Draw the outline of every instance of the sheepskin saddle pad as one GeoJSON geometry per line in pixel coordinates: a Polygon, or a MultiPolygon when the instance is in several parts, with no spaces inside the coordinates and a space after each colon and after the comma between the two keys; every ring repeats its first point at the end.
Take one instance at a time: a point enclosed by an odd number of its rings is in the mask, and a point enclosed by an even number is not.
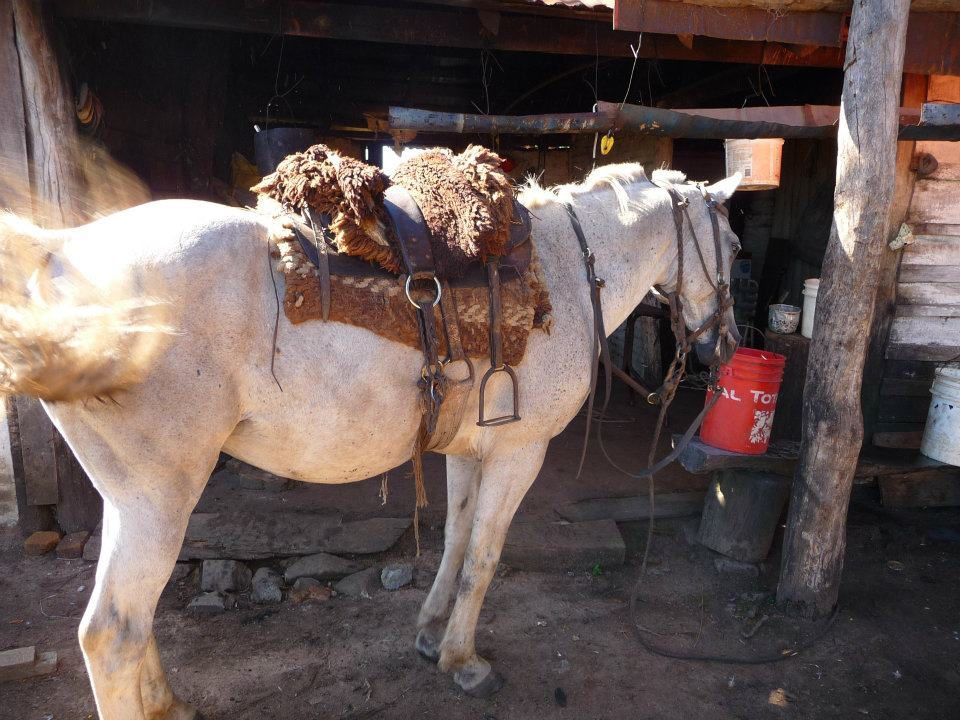
{"type": "Polygon", "coordinates": [[[435,274],[442,279],[462,278],[470,265],[486,261],[488,256],[504,256],[512,247],[528,238],[511,239],[511,232],[523,228],[526,212],[515,200],[513,185],[501,169],[502,158],[481,146],[471,146],[458,155],[441,148],[428,150],[401,162],[390,177],[377,167],[340,155],[322,144],[288,156],[252,190],[278,201],[284,207],[300,213],[309,207],[315,214],[329,216],[328,239],[338,252],[368,260],[397,275],[405,271],[394,229],[384,205],[384,193],[391,184],[404,188],[418,205],[430,235],[435,274]]]}
{"type": "MultiPolygon", "coordinates": [[[[417,349],[421,348],[416,310],[407,299],[402,281],[389,272],[357,258],[342,254],[330,254],[329,258],[330,276],[330,302],[328,320],[365,328],[385,338],[417,349]]],[[[551,305],[532,243],[527,242],[532,256],[518,268],[506,262],[501,264],[501,324],[504,361],[512,365],[518,364],[524,356],[530,332],[536,328],[549,333],[551,305]]],[[[311,320],[323,320],[322,297],[317,268],[308,258],[290,225],[290,219],[274,212],[280,222],[274,227],[275,257],[279,257],[279,268],[284,280],[283,309],[288,320],[295,325],[311,320]]],[[[462,348],[469,358],[489,357],[489,289],[483,267],[475,264],[462,278],[449,282],[444,291],[452,292],[462,348]]],[[[447,354],[440,307],[434,307],[434,320],[440,355],[447,354]]],[[[266,212],[265,202],[257,206],[260,212],[266,212]]]]}

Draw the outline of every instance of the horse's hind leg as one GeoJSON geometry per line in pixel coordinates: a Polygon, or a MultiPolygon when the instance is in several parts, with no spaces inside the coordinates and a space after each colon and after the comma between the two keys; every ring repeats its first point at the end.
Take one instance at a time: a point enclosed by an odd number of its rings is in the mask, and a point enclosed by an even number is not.
{"type": "Polygon", "coordinates": [[[462,565],[473,522],[481,473],[481,462],[469,456],[447,456],[447,497],[448,503],[444,537],[445,543],[443,557],[432,588],[421,609],[417,623],[416,649],[421,655],[434,662],[439,661],[439,646],[442,638],[457,577],[462,565]]]}
{"type": "Polygon", "coordinates": [[[439,666],[442,671],[453,671],[455,682],[470,695],[485,696],[499,689],[502,681],[485,660],[477,655],[475,649],[476,626],[485,594],[495,572],[511,521],[522,499],[539,472],[547,446],[547,440],[534,440],[523,444],[498,444],[483,458],[481,479],[475,515],[463,566],[458,594],[441,646],[439,666]]]}
{"type": "MultiPolygon", "coordinates": [[[[149,485],[140,478],[119,476],[106,487],[103,538],[95,589],[80,626],[79,637],[100,716],[104,720],[187,720],[196,716],[194,711],[175,697],[168,685],[161,666],[152,627],[157,601],[169,577],[179,553],[189,516],[200,494],[210,467],[185,476],[180,473],[150,476],[149,485]]],[[[154,464],[149,471],[158,472],[154,464]]]]}

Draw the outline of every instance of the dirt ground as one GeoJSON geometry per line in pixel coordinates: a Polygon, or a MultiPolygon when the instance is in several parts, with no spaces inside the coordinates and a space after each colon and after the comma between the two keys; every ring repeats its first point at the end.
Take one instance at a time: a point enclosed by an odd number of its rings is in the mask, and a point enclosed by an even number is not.
{"type": "MultiPolygon", "coordinates": [[[[847,561],[837,620],[810,650],[781,663],[749,666],[669,660],[644,651],[629,628],[627,597],[637,575],[646,523],[621,524],[629,555],[626,566],[557,573],[522,572],[501,565],[478,623],[478,648],[508,680],[503,690],[488,701],[469,698],[413,650],[414,619],[440,561],[443,498],[442,465],[432,462],[422,555],[416,559],[411,532],[385,556],[363,559],[371,565],[399,559],[416,563],[415,584],[394,592],[381,591],[368,600],[337,596],[325,602],[258,607],[241,595],[237,609],[214,616],[189,615],[184,608],[198,590],[198,571],[168,585],[159,603],[155,629],[174,689],[212,720],[278,718],[474,718],[484,720],[571,718],[960,718],[960,510],[891,511],[881,507],[876,488],[857,488],[849,517],[847,561]]],[[[817,633],[821,626],[800,624],[778,616],[771,603],[780,550],[776,546],[758,575],[717,570],[717,555],[690,541],[695,520],[657,521],[651,563],[641,595],[641,622],[650,640],[672,650],[745,655],[774,651],[817,633]]],[[[47,678],[0,684],[0,718],[15,720],[74,720],[96,715],[75,635],[93,580],[92,562],[23,557],[19,534],[0,534],[0,650],[28,644],[60,653],[59,671],[47,678]]],[[[209,508],[241,503],[314,503],[337,507],[348,516],[408,514],[411,489],[400,471],[393,474],[387,508],[379,507],[377,480],[340,488],[312,488],[287,482],[278,490],[254,479],[243,492],[213,485],[201,504],[209,508]]],[[[582,426],[579,420],[553,443],[543,472],[520,510],[526,515],[548,518],[557,504],[589,497],[638,494],[633,482],[606,469],[594,452],[585,478],[574,479],[582,426]]],[[[636,438],[650,431],[651,411],[620,404],[606,430],[619,456],[639,461],[646,449],[636,438]]],[[[701,487],[705,480],[673,469],[658,480],[660,492],[701,487]]],[[[680,428],[691,404],[673,419],[680,428]]]]}

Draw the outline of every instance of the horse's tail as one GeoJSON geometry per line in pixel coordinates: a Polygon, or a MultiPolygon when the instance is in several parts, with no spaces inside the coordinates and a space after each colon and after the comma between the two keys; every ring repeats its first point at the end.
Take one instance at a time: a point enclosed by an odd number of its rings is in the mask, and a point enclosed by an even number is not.
{"type": "Polygon", "coordinates": [[[51,401],[68,401],[96,397],[108,397],[141,381],[150,364],[171,334],[163,320],[164,304],[112,286],[108,291],[94,285],[69,263],[62,251],[71,231],[46,231],[13,214],[0,212],[0,394],[24,394],[51,401]]]}

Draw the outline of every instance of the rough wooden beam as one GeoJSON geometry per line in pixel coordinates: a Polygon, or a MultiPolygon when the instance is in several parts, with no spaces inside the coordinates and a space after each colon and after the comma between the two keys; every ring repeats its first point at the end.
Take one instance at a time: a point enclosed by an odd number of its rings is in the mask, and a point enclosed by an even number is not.
{"type": "MultiPolygon", "coordinates": [[[[403,107],[390,107],[388,119],[383,126],[382,130],[479,134],[493,133],[533,135],[591,133],[613,130],[670,137],[706,139],[755,138],[826,138],[835,136],[840,112],[838,107],[805,105],[746,108],[692,109],[669,109],[600,101],[596,113],[559,113],[517,116],[443,112],[403,107]]],[[[917,109],[901,108],[899,118],[902,130],[921,131],[925,128],[914,124],[920,116],[917,109]]],[[[960,126],[950,129],[960,140],[960,126]]]]}
{"type": "Polygon", "coordinates": [[[826,615],[835,608],[844,560],[847,509],[863,437],[860,390],[882,254],[888,237],[890,208],[894,198],[898,104],[910,0],[856,0],[852,13],[841,107],[834,221],[824,263],[817,309],[818,320],[812,339],[804,404],[804,422],[799,461],[794,481],[778,591],[778,602],[806,616],[826,615]]]}

